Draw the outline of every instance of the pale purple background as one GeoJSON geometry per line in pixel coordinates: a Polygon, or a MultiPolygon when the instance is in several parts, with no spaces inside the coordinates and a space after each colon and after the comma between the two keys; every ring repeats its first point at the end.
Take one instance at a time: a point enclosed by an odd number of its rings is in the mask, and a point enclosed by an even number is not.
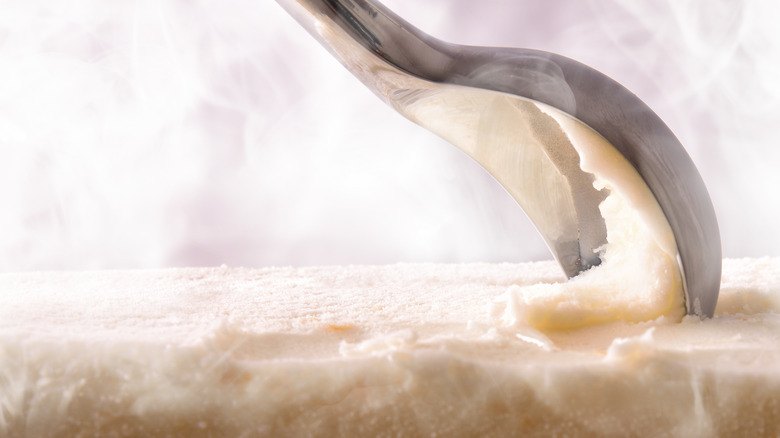
{"type": "MultiPolygon", "coordinates": [[[[485,173],[453,147],[399,116],[365,89],[272,0],[51,1],[5,1],[0,16],[0,271],[220,265],[245,266],[412,262],[522,261],[552,258],[539,237],[512,200],[485,173]]],[[[776,26],[780,2],[719,0],[664,1],[438,0],[388,0],[386,4],[423,30],[448,41],[480,45],[530,47],[557,52],[589,64],[618,80],[645,100],[674,130],[700,169],[717,208],[726,257],[780,255],[780,129],[780,34],[776,26]]]]}

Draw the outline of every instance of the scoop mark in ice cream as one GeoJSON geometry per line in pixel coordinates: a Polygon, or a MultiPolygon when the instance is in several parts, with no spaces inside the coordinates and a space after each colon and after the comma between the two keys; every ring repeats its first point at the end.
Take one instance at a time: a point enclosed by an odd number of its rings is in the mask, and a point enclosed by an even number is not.
{"type": "Polygon", "coordinates": [[[495,300],[492,313],[499,316],[506,325],[512,326],[529,325],[540,330],[558,330],[573,329],[620,320],[630,322],[651,321],[663,316],[679,321],[685,314],[682,282],[676,258],[667,252],[657,240],[652,229],[644,222],[640,212],[615,190],[610,190],[610,194],[600,207],[607,224],[607,244],[602,253],[603,263],[566,282],[509,287],[506,292],[495,300]]]}

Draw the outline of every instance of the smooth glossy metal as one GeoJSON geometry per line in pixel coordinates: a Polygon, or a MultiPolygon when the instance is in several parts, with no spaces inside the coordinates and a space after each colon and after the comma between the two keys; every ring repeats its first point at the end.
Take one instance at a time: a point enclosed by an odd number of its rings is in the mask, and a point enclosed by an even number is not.
{"type": "Polygon", "coordinates": [[[610,78],[585,65],[556,54],[528,49],[474,47],[449,44],[424,34],[374,0],[276,0],[373,92],[403,115],[457,145],[489,171],[519,203],[539,231],[569,278],[601,262],[598,250],[606,241],[606,226],[598,206],[608,193],[593,187],[594,175],[581,169],[580,152],[571,140],[576,136],[591,136],[593,131],[622,155],[641,177],[663,212],[676,241],[688,313],[711,318],[717,301],[721,270],[721,247],[717,221],[707,190],[694,164],[672,132],[639,98],[610,78]]]}

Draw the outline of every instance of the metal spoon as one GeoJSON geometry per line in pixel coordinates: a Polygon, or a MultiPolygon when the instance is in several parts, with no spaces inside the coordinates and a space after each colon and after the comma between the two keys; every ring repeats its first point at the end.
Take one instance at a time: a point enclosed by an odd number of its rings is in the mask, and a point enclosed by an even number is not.
{"type": "Polygon", "coordinates": [[[592,185],[599,171],[583,168],[590,155],[572,139],[589,137],[610,159],[606,172],[638,173],[640,190],[647,190],[662,212],[655,221],[671,228],[683,278],[687,313],[711,318],[717,303],[721,273],[721,251],[719,231],[712,203],[701,177],[681,144],[660,118],[635,95],[610,78],[585,65],[553,53],[527,49],[473,47],[445,43],[421,32],[374,0],[276,0],[373,92],[402,114],[453,143],[477,161],[504,186],[530,217],[569,279],[601,262],[598,249],[606,243],[606,226],[598,206],[608,193],[592,185]]]}

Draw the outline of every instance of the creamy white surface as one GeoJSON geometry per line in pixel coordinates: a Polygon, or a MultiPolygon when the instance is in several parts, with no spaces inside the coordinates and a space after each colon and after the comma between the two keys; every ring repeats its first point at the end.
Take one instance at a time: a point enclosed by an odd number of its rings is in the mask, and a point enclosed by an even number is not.
{"type": "Polygon", "coordinates": [[[577,330],[541,331],[524,324],[511,325],[494,312],[496,299],[515,287],[562,280],[554,263],[458,265],[410,265],[290,269],[181,269],[154,271],[0,274],[0,436],[86,436],[116,433],[185,436],[250,436],[261,432],[285,436],[384,435],[496,436],[569,434],[592,435],[773,436],[780,432],[780,259],[725,260],[722,294],[715,319],[703,321],[686,317],[680,324],[667,318],[641,323],[620,321],[577,330]]]}
{"type": "MultiPolygon", "coordinates": [[[[503,320],[512,325],[529,325],[541,330],[559,330],[580,328],[615,321],[640,322],[654,320],[661,317],[679,321],[685,313],[682,282],[676,258],[676,248],[671,230],[659,234],[658,227],[647,226],[647,216],[642,208],[630,208],[634,203],[610,187],[612,193],[599,205],[607,227],[607,244],[602,252],[602,263],[597,268],[586,271],[568,281],[526,286],[514,285],[495,301],[493,313],[502,315],[503,320]],[[669,245],[666,237],[670,238],[674,253],[666,252],[669,245]]],[[[654,198],[648,198],[656,206],[654,198]]]]}

